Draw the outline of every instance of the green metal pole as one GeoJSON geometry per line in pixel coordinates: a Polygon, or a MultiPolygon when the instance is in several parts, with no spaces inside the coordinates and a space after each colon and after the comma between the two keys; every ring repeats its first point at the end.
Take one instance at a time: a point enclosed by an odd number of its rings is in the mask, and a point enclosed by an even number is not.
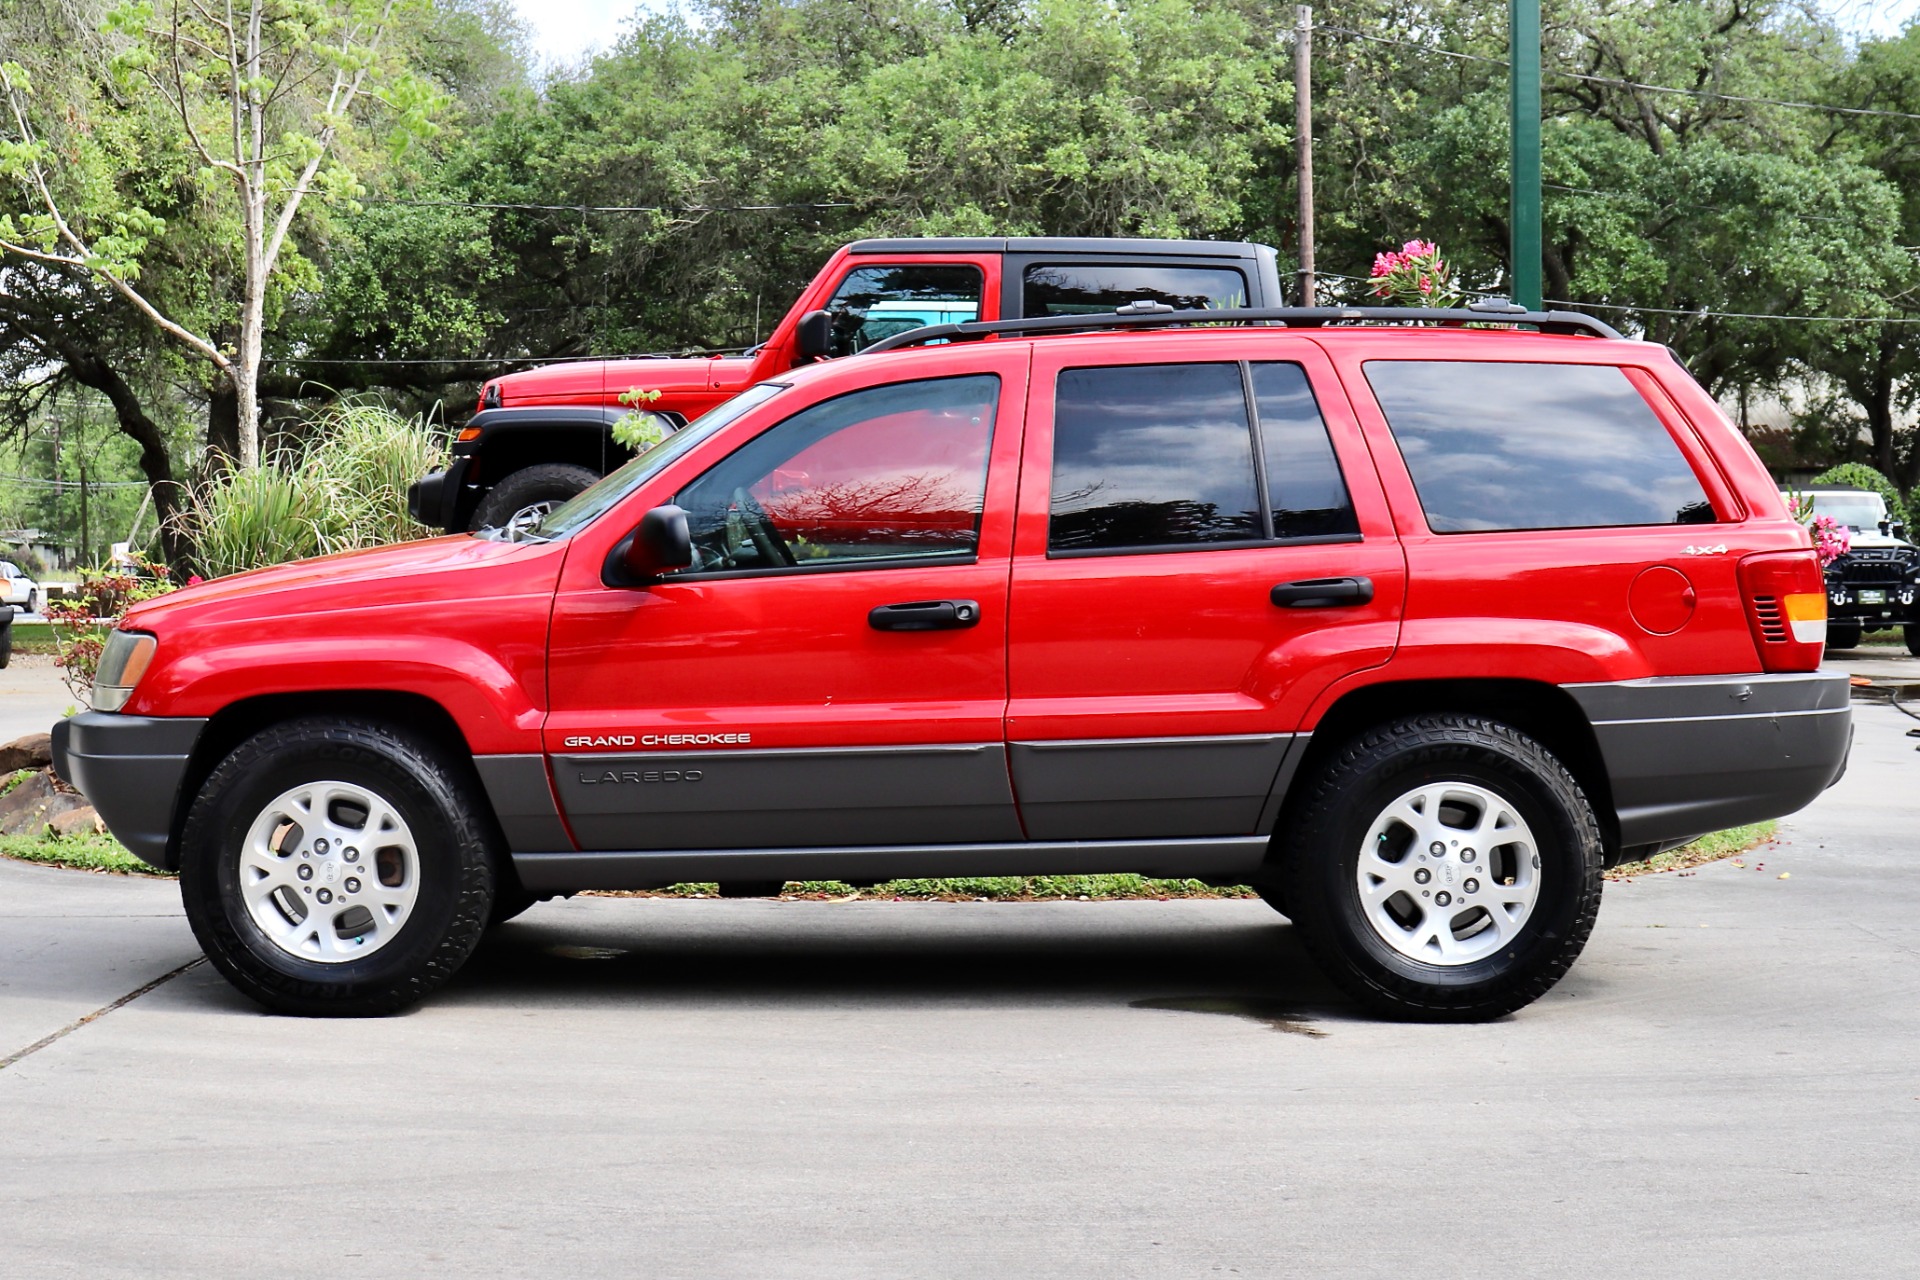
{"type": "Polygon", "coordinates": [[[1513,301],[1534,311],[1542,308],[1541,37],[1540,0],[1510,0],[1510,102],[1511,144],[1510,247],[1513,301]]]}

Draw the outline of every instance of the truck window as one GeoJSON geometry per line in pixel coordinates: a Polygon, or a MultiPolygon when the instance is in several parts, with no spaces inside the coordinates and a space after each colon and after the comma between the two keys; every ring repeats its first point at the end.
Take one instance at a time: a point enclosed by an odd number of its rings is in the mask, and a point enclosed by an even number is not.
{"type": "Polygon", "coordinates": [[[1363,368],[1407,465],[1430,527],[1435,533],[1708,523],[1717,519],[1700,483],[1672,437],[1619,367],[1544,363],[1451,361],[1369,361],[1363,368]]]}
{"type": "Polygon", "coordinates": [[[1110,312],[1123,305],[1138,301],[1160,302],[1181,309],[1221,309],[1247,306],[1248,293],[1244,275],[1234,268],[1136,265],[1074,264],[1070,265],[1032,265],[1025,269],[1023,283],[1023,316],[1032,317],[1110,312]]]}
{"type": "Polygon", "coordinates": [[[954,322],[977,319],[983,290],[983,276],[978,268],[964,265],[918,265],[862,266],[849,272],[825,307],[833,316],[832,353],[837,356],[853,355],[883,338],[925,324],[954,322]]]}
{"type": "Polygon", "coordinates": [[[1279,539],[1358,537],[1357,519],[1322,416],[1303,367],[1291,362],[1252,363],[1250,372],[1265,463],[1274,536],[1279,539]]]}
{"type": "Polygon", "coordinates": [[[1057,382],[1049,534],[1050,553],[1082,553],[1152,548],[1185,549],[1259,541],[1263,534],[1253,455],[1253,436],[1238,363],[1214,363],[1063,369],[1057,382]]]}

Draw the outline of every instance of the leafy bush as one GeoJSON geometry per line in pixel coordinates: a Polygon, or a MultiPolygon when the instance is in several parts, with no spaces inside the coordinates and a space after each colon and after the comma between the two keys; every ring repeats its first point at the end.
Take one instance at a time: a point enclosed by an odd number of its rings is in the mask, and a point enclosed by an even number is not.
{"type": "Polygon", "coordinates": [[[315,439],[305,448],[264,460],[257,470],[232,472],[195,495],[188,517],[200,571],[210,578],[313,556],[430,536],[435,532],[410,520],[405,509],[405,491],[412,482],[446,462],[443,436],[423,418],[406,419],[374,403],[348,401],[336,406],[320,421],[315,439]]]}
{"type": "Polygon", "coordinates": [[[56,650],[56,664],[69,690],[82,705],[88,702],[108,634],[116,627],[122,614],[133,605],[174,590],[173,585],[159,568],[137,557],[131,570],[115,568],[81,570],[78,588],[63,599],[48,602],[44,607],[56,650]]]}
{"type": "Polygon", "coordinates": [[[1890,480],[1875,468],[1862,463],[1842,463],[1816,476],[1811,483],[1849,485],[1869,490],[1883,496],[1892,519],[1903,523],[1908,521],[1907,506],[1898,490],[1890,480]]]}

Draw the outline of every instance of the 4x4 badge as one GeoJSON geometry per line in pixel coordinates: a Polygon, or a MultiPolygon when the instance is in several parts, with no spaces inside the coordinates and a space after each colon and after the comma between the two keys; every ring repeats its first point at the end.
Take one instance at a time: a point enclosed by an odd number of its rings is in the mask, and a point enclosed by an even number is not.
{"type": "Polygon", "coordinates": [[[1689,545],[1684,550],[1684,554],[1691,555],[1725,554],[1728,550],[1726,543],[1710,546],[1697,546],[1689,545]]]}

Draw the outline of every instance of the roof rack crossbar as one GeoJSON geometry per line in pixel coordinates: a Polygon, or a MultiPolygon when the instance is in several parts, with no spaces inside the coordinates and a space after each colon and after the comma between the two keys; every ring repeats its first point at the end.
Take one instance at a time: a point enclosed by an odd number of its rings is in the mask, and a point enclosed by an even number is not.
{"type": "Polygon", "coordinates": [[[1357,307],[1297,307],[1172,310],[1083,314],[928,325],[891,336],[864,348],[860,354],[871,354],[938,341],[969,341],[993,335],[1012,335],[1067,331],[1114,330],[1205,324],[1277,324],[1292,328],[1313,328],[1361,323],[1398,324],[1414,321],[1456,326],[1493,324],[1530,326],[1551,334],[1581,334],[1617,340],[1623,336],[1604,321],[1572,311],[1530,311],[1517,307],[1478,306],[1463,308],[1357,307]]]}

